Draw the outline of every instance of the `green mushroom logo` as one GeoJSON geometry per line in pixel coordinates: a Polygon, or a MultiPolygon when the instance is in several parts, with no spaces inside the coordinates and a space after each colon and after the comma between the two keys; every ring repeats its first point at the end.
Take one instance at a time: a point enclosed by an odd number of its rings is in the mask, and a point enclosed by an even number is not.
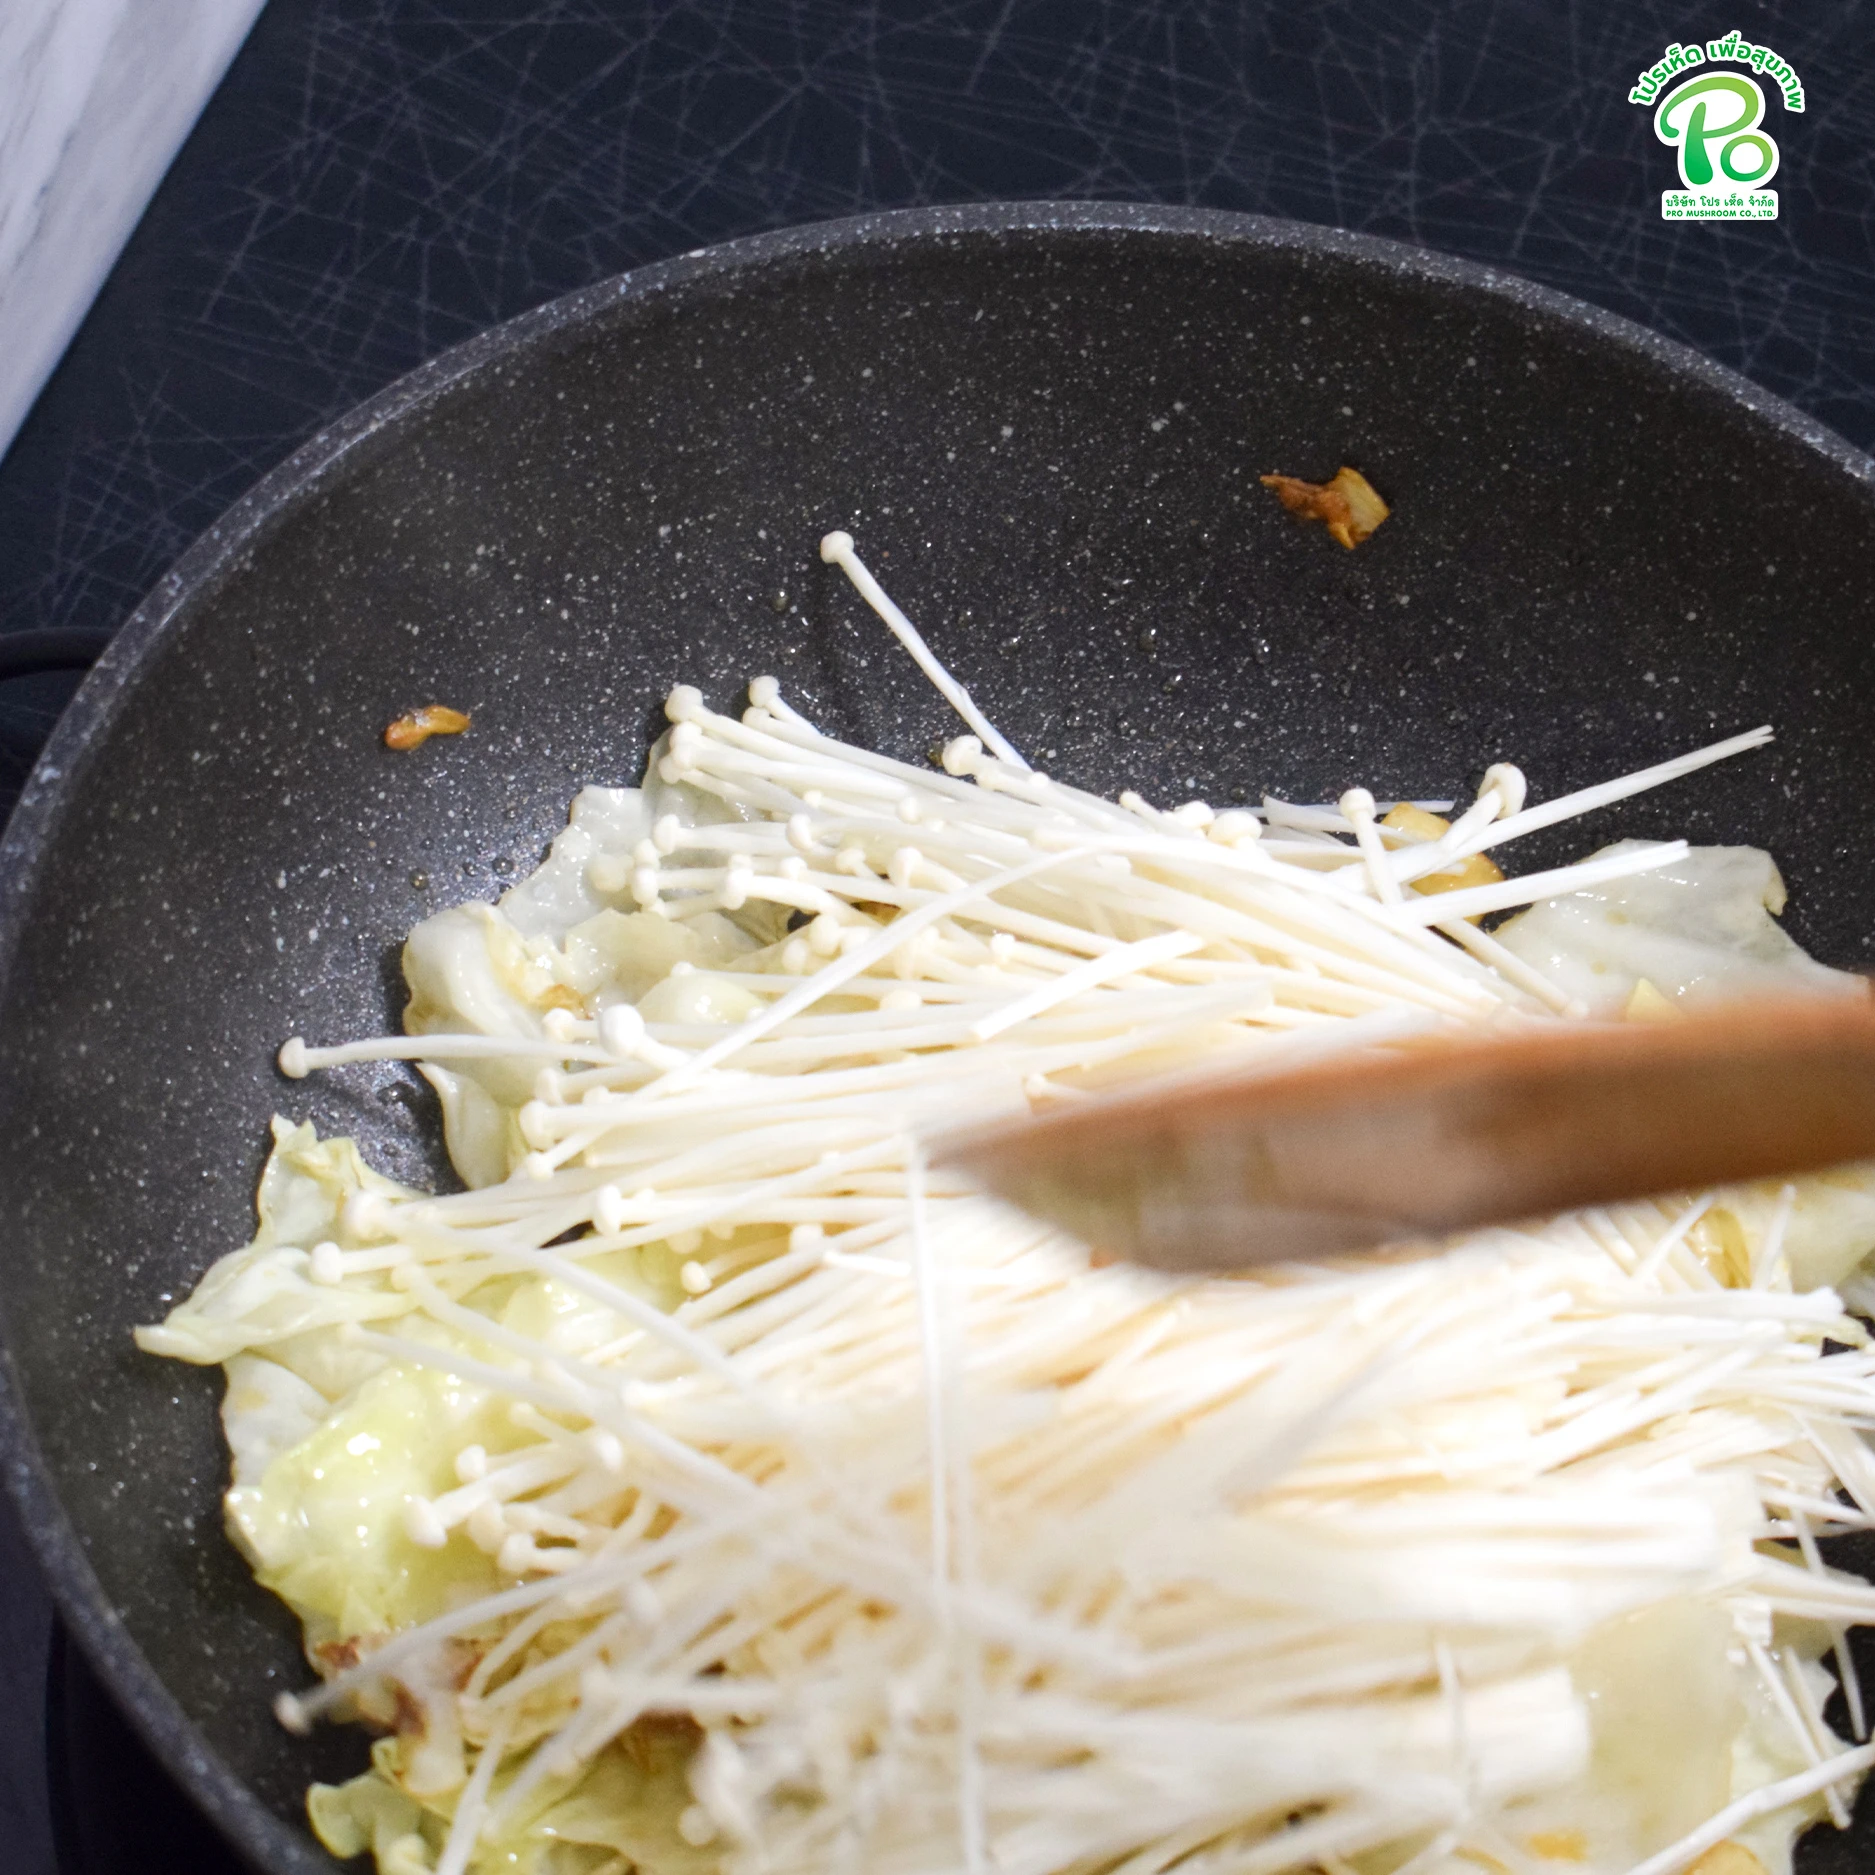
{"type": "Polygon", "coordinates": [[[1689,78],[1664,95],[1654,116],[1655,133],[1662,142],[1676,147],[1683,186],[1692,191],[1755,189],[1769,182],[1779,166],[1777,143],[1759,128],[1766,107],[1761,89],[1751,78],[1728,72],[1713,72],[1689,78]]]}

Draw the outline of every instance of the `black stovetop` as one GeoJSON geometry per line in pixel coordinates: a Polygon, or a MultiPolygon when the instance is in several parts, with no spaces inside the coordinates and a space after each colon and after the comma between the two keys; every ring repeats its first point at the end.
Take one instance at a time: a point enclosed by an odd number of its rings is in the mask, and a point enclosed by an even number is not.
{"type": "MultiPolygon", "coordinates": [[[[1875,436],[1875,18],[1856,0],[1781,19],[1771,6],[1465,0],[871,0],[272,0],[0,470],[0,630],[116,626],[179,551],[254,479],[333,417],[421,359],[485,325],[604,275],[694,246],[789,222],[930,201],[1057,196],[1186,202],[1336,223],[1499,263],[1700,346],[1870,447],[1875,436]],[[1673,163],[1627,90],[1668,43],[1736,28],[1782,53],[1805,79],[1806,113],[1773,118],[1782,153],[1775,224],[1668,225],[1659,212],[1673,163]]],[[[50,1638],[50,1606],[0,1502],[0,1867],[9,1875],[215,1874],[232,1864],[151,1765],[75,1654],[50,1638]]],[[[0,814],[70,685],[41,676],[0,687],[0,814]]]]}

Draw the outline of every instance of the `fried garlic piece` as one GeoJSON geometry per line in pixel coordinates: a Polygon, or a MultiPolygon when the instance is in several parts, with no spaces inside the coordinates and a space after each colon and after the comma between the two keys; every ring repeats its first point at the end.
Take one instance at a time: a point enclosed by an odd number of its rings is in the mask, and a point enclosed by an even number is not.
{"type": "Polygon", "coordinates": [[[387,747],[399,751],[414,750],[434,735],[457,735],[470,727],[471,719],[468,714],[446,706],[429,705],[408,713],[392,722],[384,731],[383,740],[387,747]]]}
{"type": "Polygon", "coordinates": [[[1323,521],[1332,537],[1351,550],[1369,537],[1388,516],[1390,509],[1361,473],[1344,464],[1328,484],[1316,484],[1280,474],[1264,474],[1259,480],[1274,491],[1285,507],[1301,521],[1323,521]]]}
{"type": "Polygon", "coordinates": [[[1686,1875],[1764,1875],[1764,1865],[1750,1849],[1735,1840],[1727,1840],[1708,1850],[1686,1871],[1686,1875]]]}
{"type": "Polygon", "coordinates": [[[1588,1859],[1588,1841],[1583,1831],[1575,1829],[1561,1829],[1539,1832],[1527,1837],[1527,1845],[1534,1854],[1544,1859],[1569,1862],[1582,1862],[1588,1859]]]}
{"type": "MultiPolygon", "coordinates": [[[[1474,853],[1446,868],[1411,882],[1409,889],[1423,895],[1432,895],[1500,882],[1506,877],[1499,867],[1483,853],[1474,853]]],[[[1442,817],[1407,802],[1400,802],[1379,823],[1417,842],[1430,842],[1448,830],[1451,823],[1442,817]]],[[[1470,922],[1479,923],[1481,918],[1473,917],[1470,922]]]]}
{"type": "Polygon", "coordinates": [[[1637,982],[1624,1008],[1625,1019],[1629,1021],[1672,1021],[1684,1019],[1685,1011],[1648,979],[1642,976],[1637,982]]]}

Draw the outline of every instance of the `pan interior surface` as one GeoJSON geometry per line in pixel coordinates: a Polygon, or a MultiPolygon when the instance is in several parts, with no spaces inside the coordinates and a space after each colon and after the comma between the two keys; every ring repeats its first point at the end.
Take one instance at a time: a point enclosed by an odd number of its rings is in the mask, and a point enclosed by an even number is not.
{"type": "Polygon", "coordinates": [[[1847,819],[1875,782],[1875,495],[1852,461],[1769,400],[1604,316],[1396,248],[1212,215],[1034,210],[892,217],[819,236],[771,238],[585,294],[472,346],[447,381],[390,392],[340,448],[310,446],[140,616],[135,681],[103,687],[62,736],[9,842],[12,953],[0,1006],[0,1143],[14,1226],[0,1274],[16,1402],[42,1465],[26,1498],[84,1636],[184,1777],[251,1853],[282,1869],[328,1866],[299,1827],[305,1783],[362,1759],[353,1733],[294,1741],[266,1718],[268,1695],[305,1677],[292,1622],[220,1536],[219,1377],[138,1355],[129,1338],[251,1232],[254,1184],[273,1111],[355,1136],[384,1171],[418,1182],[442,1177],[428,1090],[394,1066],[283,1082],[272,1061],[285,1035],[332,1040],[396,1024],[403,934],[440,906],[494,894],[534,865],[581,783],[634,783],[668,687],[690,681],[723,708],[760,672],[830,732],[913,759],[957,726],[814,545],[839,525],[987,712],[1037,765],[1078,784],[1161,799],[1330,798],[1358,780],[1383,796],[1454,797],[1493,759],[1521,763],[1538,799],[1770,720],[1777,744],[1532,849],[1530,867],[1622,833],[1768,846],[1787,873],[1792,934],[1831,964],[1865,966],[1874,940],[1847,819]],[[1348,462],[1392,503],[1393,518],[1352,554],[1288,517],[1256,479],[1272,469],[1323,481],[1348,462]],[[393,716],[431,702],[472,712],[471,732],[396,755],[379,738],[393,716]]]}

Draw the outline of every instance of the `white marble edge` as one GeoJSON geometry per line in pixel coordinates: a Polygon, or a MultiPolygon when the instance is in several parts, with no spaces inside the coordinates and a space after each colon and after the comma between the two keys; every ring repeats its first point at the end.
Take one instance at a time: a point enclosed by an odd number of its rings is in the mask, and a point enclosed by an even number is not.
{"type": "Polygon", "coordinates": [[[261,9],[264,0],[0,0],[0,456],[4,455],[45,382],[56,366],[163,176],[261,9]]]}

